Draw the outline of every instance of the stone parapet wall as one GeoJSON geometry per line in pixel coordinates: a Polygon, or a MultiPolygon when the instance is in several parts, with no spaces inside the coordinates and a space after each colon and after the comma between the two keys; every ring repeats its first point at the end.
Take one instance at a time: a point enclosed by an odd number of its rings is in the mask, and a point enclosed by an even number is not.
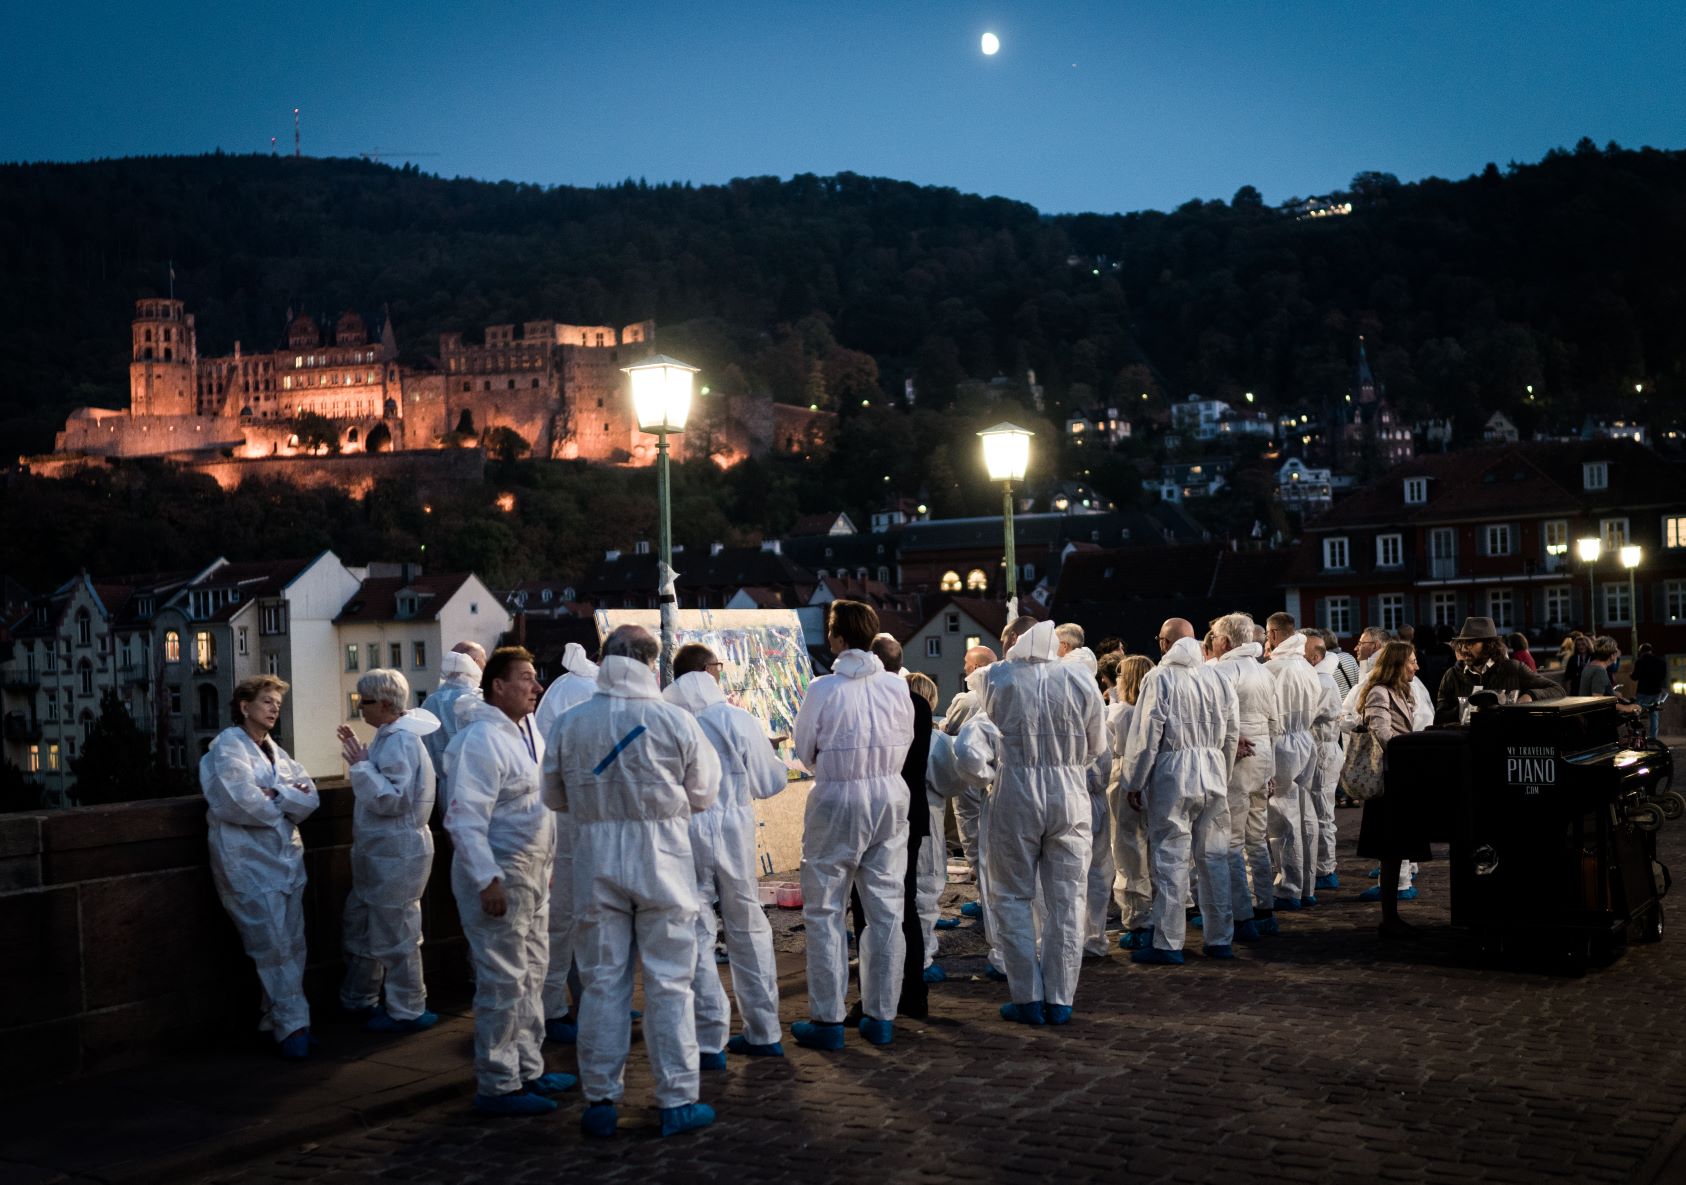
{"type": "Polygon", "coordinates": [[[279,479],[301,487],[326,486],[345,490],[361,499],[378,480],[403,478],[424,489],[431,484],[449,485],[478,482],[483,476],[485,457],[480,449],[446,449],[415,452],[367,453],[311,457],[284,457],[196,462],[189,467],[211,477],[225,489],[232,489],[249,479],[279,479]]]}

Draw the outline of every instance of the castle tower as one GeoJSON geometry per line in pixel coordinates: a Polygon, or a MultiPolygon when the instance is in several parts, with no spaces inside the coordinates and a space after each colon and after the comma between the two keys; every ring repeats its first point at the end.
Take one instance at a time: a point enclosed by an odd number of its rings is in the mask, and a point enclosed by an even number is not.
{"type": "Polygon", "coordinates": [[[174,299],[149,298],[136,301],[136,314],[132,323],[131,416],[189,416],[195,414],[195,369],[197,360],[194,317],[184,313],[184,302],[174,299]]]}

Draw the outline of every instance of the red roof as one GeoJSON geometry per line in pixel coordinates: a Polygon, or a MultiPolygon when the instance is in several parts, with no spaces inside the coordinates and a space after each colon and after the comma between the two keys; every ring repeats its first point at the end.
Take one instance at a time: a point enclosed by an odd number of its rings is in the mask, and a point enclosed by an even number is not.
{"type": "Polygon", "coordinates": [[[472,575],[468,573],[446,573],[413,578],[407,581],[400,577],[386,577],[366,579],[349,600],[336,619],[336,623],[367,622],[382,622],[433,618],[472,575]],[[415,614],[400,614],[398,606],[399,593],[417,594],[420,602],[415,614]]]}

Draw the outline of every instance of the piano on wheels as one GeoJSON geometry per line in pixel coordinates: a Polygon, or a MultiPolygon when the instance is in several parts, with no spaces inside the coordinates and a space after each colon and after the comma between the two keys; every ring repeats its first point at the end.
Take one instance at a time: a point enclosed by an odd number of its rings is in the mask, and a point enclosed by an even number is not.
{"type": "Polygon", "coordinates": [[[1482,706],[1472,712],[1467,727],[1443,728],[1396,738],[1388,748],[1387,794],[1397,789],[1423,811],[1432,838],[1451,845],[1451,914],[1454,927],[1466,930],[1481,954],[1541,957],[1571,975],[1618,956],[1628,941],[1655,942],[1663,937],[1662,895],[1668,887],[1668,870],[1656,860],[1656,834],[1666,817],[1677,817],[1685,803],[1669,788],[1673,764],[1667,749],[1626,734],[1615,698],[1573,697],[1549,702],[1482,706]]]}

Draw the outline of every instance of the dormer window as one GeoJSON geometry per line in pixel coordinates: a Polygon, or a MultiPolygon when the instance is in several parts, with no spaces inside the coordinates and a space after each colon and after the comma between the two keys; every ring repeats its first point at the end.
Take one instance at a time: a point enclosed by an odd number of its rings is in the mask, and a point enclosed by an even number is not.
{"type": "Polygon", "coordinates": [[[398,616],[403,617],[411,617],[415,615],[417,608],[417,599],[412,595],[403,595],[397,598],[398,616]]]}
{"type": "Polygon", "coordinates": [[[1413,477],[1405,479],[1404,486],[1404,500],[1407,505],[1421,505],[1426,503],[1428,492],[1428,477],[1413,477]]]}
{"type": "Polygon", "coordinates": [[[1587,491],[1601,491],[1608,488],[1608,463],[1603,461],[1583,462],[1583,489],[1587,491]]]}

